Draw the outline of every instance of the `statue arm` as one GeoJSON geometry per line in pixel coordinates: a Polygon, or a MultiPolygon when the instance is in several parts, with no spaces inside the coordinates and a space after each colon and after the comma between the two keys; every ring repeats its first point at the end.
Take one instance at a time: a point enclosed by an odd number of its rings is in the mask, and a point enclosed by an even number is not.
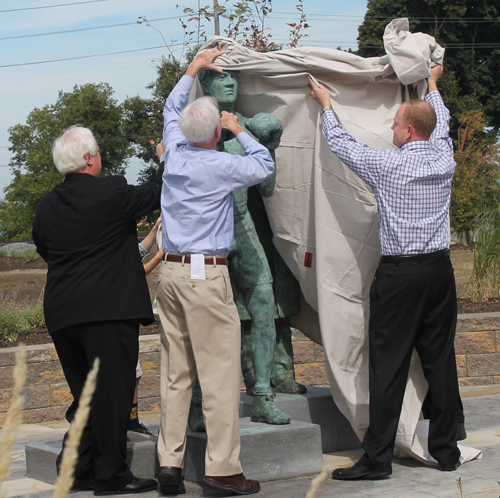
{"type": "Polygon", "coordinates": [[[276,149],[279,145],[283,130],[283,126],[280,120],[271,114],[265,113],[258,113],[252,118],[246,120],[245,127],[249,130],[251,134],[255,136],[259,142],[271,151],[276,149]]]}
{"type": "MultiPolygon", "coordinates": [[[[271,114],[265,113],[260,113],[246,121],[245,126],[259,141],[263,145],[269,150],[276,165],[275,150],[279,145],[283,130],[283,126],[280,120],[271,114]]],[[[270,197],[274,191],[276,179],[276,168],[272,175],[256,186],[262,196],[266,198],[270,197]]]]}
{"type": "MultiPolygon", "coordinates": [[[[260,194],[261,195],[266,198],[269,198],[274,192],[276,180],[276,166],[274,171],[268,178],[263,181],[257,185],[257,189],[260,194]]],[[[275,150],[270,151],[273,160],[276,165],[275,150]]]]}

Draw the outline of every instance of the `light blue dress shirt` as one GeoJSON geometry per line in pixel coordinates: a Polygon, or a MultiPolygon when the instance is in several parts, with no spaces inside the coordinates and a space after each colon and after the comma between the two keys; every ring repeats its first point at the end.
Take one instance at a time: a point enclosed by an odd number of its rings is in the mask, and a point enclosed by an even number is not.
{"type": "Polygon", "coordinates": [[[247,156],[239,156],[189,145],[178,125],[179,114],[187,104],[189,92],[194,81],[192,77],[185,75],[171,92],[166,102],[164,110],[164,128],[163,137],[166,150],[163,158],[165,165],[161,198],[163,245],[164,253],[187,254],[199,254],[227,256],[232,243],[234,227],[232,191],[259,183],[274,172],[274,163],[269,151],[244,132],[236,136],[247,156]]]}

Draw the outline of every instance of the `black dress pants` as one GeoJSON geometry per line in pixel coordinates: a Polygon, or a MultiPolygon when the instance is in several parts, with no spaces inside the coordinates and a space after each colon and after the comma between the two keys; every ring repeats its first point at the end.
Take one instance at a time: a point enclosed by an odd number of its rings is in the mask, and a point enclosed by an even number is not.
{"type": "Polygon", "coordinates": [[[460,455],[456,442],[459,391],[454,346],[457,312],[456,290],[453,270],[448,251],[441,252],[409,258],[382,258],[370,291],[369,354],[370,425],[363,441],[365,453],[361,460],[372,469],[390,472],[396,435],[413,349],[417,349],[433,402],[430,417],[428,448],[431,455],[441,464],[456,464],[460,455]]]}
{"type": "Polygon", "coordinates": [[[53,333],[52,338],[67,381],[74,399],[65,416],[69,422],[73,420],[87,375],[91,368],[96,357],[100,357],[100,366],[95,393],[92,400],[89,420],[84,430],[79,447],[79,455],[74,477],[94,484],[94,490],[105,491],[118,489],[130,483],[134,477],[126,462],[127,442],[127,428],[134,394],[136,378],[135,371],[138,358],[138,339],[139,323],[137,319],[123,321],[108,321],[85,323],[67,327],[53,333]]]}

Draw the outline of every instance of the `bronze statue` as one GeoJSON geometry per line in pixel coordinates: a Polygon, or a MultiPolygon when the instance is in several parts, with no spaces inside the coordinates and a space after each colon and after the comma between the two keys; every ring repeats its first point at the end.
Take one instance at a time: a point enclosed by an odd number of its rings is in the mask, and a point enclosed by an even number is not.
{"type": "MultiPolygon", "coordinates": [[[[242,324],[242,367],[247,393],[253,396],[252,421],[274,424],[287,424],[291,418],[276,407],[270,381],[278,392],[301,393],[306,391],[305,387],[295,382],[293,368],[293,357],[289,317],[300,313],[300,291],[298,283],[273,246],[272,234],[262,198],[271,196],[274,190],[275,174],[251,189],[242,189],[234,192],[234,240],[228,260],[234,296],[242,324]],[[285,296],[293,299],[277,300],[274,296],[285,296]]],[[[238,85],[238,71],[226,71],[219,73],[212,71],[200,71],[199,77],[205,91],[217,99],[220,110],[234,111],[238,85]]],[[[282,124],[276,117],[266,113],[260,113],[250,119],[236,112],[242,127],[262,144],[268,148],[273,156],[282,135],[282,124]]],[[[189,423],[193,430],[203,430],[203,421],[201,417],[201,393],[197,385],[194,391],[189,423]]],[[[245,155],[236,138],[224,136],[219,143],[219,149],[234,154],[245,155]]]]}

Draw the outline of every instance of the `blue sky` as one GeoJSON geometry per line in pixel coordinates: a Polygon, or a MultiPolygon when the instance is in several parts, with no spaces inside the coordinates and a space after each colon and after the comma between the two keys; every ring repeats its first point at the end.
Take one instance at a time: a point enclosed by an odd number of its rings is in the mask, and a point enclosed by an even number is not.
{"type": "MultiPolygon", "coordinates": [[[[0,0],[0,7],[0,174],[0,198],[10,181],[8,128],[18,123],[25,123],[28,115],[34,108],[55,103],[59,90],[71,91],[75,84],[108,82],[115,91],[114,98],[121,102],[127,96],[140,95],[147,98],[151,92],[144,87],[156,78],[155,60],[168,52],[159,33],[150,27],[135,23],[141,15],[146,17],[157,30],[161,32],[167,43],[174,45],[183,42],[183,31],[179,19],[183,14],[183,7],[197,8],[198,1],[187,0],[178,8],[179,0],[0,0]],[[62,31],[69,33],[53,34],[62,31]]],[[[304,0],[304,10],[311,28],[305,31],[310,35],[302,41],[301,45],[350,48],[356,49],[357,30],[366,11],[367,0],[352,0],[348,2],[337,0],[304,0]]],[[[299,20],[295,0],[274,0],[272,13],[267,22],[275,41],[286,43],[288,39],[286,23],[299,20]]],[[[140,161],[132,160],[127,171],[128,182],[135,183],[137,173],[141,166],[140,161]]],[[[213,37],[213,24],[205,21],[206,37],[213,37]]],[[[173,47],[176,56],[180,55],[181,47],[173,47]]],[[[221,35],[227,23],[221,19],[221,35]]],[[[200,5],[213,4],[212,0],[207,0],[200,5]]],[[[226,3],[228,9],[237,0],[226,3]]],[[[219,0],[221,6],[225,0],[219,0]]]]}

